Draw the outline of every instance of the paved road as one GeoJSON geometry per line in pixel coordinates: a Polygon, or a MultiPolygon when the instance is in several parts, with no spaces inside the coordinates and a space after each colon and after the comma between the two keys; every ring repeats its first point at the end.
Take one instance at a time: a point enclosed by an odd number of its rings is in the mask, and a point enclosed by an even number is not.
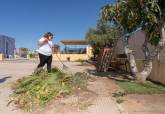
{"type": "MultiPolygon", "coordinates": [[[[7,107],[6,105],[8,101],[9,97],[9,96],[12,92],[11,88],[10,90],[11,83],[24,76],[31,74],[37,65],[37,62],[35,61],[22,60],[19,60],[15,61],[6,61],[0,62],[0,106],[0,114],[30,114],[15,108],[12,106],[7,107]]],[[[35,113],[36,114],[120,114],[120,112],[117,105],[110,95],[109,96],[109,92],[112,90],[108,90],[108,86],[105,84],[110,83],[106,79],[98,77],[97,79],[96,77],[96,81],[91,84],[91,88],[97,95],[97,96],[93,101],[93,105],[89,107],[86,111],[72,111],[69,113],[66,108],[65,111],[62,111],[63,109],[59,113],[54,111],[56,107],[54,107],[43,112],[35,113]]],[[[69,67],[69,71],[74,72],[82,72],[86,70],[88,68],[83,66],[78,66],[79,63],[66,62],[65,64],[69,67]]],[[[61,64],[57,62],[55,62],[54,61],[53,66],[57,66],[60,68],[62,68],[61,64]]],[[[90,68],[92,67],[87,67],[90,68]]]]}

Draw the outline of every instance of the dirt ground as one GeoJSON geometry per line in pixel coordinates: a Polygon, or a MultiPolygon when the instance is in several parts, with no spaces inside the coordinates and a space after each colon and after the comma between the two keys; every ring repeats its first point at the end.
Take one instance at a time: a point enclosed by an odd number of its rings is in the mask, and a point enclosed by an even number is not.
{"type": "MultiPolygon", "coordinates": [[[[115,114],[120,114],[120,111],[115,101],[116,100],[112,98],[111,93],[115,90],[116,86],[113,81],[106,78],[93,76],[92,80],[90,81],[88,86],[89,92],[77,92],[76,95],[61,99],[56,100],[52,100],[50,104],[45,107],[38,109],[34,109],[34,112],[30,114],[110,114],[110,113],[115,114]]],[[[31,74],[37,65],[37,61],[20,60],[16,60],[18,61],[4,61],[0,62],[0,110],[0,114],[29,114],[31,113],[29,112],[24,112],[14,107],[13,105],[7,106],[7,104],[9,100],[9,96],[12,92],[11,88],[11,84],[20,78],[31,74]]],[[[86,72],[89,70],[95,69],[91,66],[81,66],[80,63],[74,62],[65,62],[66,66],[68,67],[67,71],[70,72],[86,72]]],[[[56,67],[62,68],[61,64],[57,62],[53,62],[53,66],[58,66],[56,67]]]]}
{"type": "MultiPolygon", "coordinates": [[[[37,113],[42,114],[120,114],[120,111],[115,102],[115,99],[112,98],[111,94],[117,90],[117,86],[113,83],[114,82],[106,79],[107,78],[94,77],[90,82],[88,86],[88,91],[86,92],[77,92],[77,94],[76,95],[60,99],[61,100],[54,101],[48,105],[46,109],[51,109],[51,111],[49,110],[45,110],[44,108],[44,111],[42,110],[37,111],[37,113]]],[[[36,112],[33,113],[36,114],[36,112]]]]}
{"type": "Polygon", "coordinates": [[[165,95],[158,94],[154,94],[152,95],[129,95],[123,98],[124,102],[121,105],[122,109],[123,109],[122,111],[127,113],[130,114],[165,114],[165,95]]]}
{"type": "MultiPolygon", "coordinates": [[[[81,66],[80,63],[76,62],[65,62],[66,66],[68,66],[67,72],[86,72],[93,78],[91,79],[90,79],[87,92],[82,92],[81,90],[77,91],[76,95],[70,96],[64,98],[53,100],[46,106],[42,108],[36,109],[35,108],[33,113],[28,112],[24,112],[18,109],[11,105],[12,106],[7,106],[8,100],[9,100],[9,96],[12,92],[11,88],[11,84],[21,77],[26,76],[31,74],[37,65],[37,61],[22,60],[19,60],[15,61],[0,61],[0,114],[165,114],[165,95],[128,95],[122,98],[124,101],[123,103],[119,104],[116,103],[116,99],[112,97],[112,93],[113,93],[119,90],[119,88],[115,83],[114,81],[106,77],[112,76],[111,75],[111,73],[96,73],[93,66],[81,66]]],[[[58,66],[56,67],[62,68],[61,64],[57,62],[53,62],[53,66],[58,66]]]]}

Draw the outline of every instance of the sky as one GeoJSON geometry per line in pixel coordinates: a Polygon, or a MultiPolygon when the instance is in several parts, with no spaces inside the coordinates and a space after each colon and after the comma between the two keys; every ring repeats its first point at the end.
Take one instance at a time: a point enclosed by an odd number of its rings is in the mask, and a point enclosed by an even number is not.
{"type": "Polygon", "coordinates": [[[38,48],[37,42],[44,34],[45,33],[49,31],[53,33],[54,35],[53,43],[57,43],[61,40],[65,40],[84,39],[86,33],[90,27],[95,27],[98,19],[99,19],[100,8],[106,4],[115,2],[113,1],[115,0],[0,0],[0,34],[9,36],[15,38],[16,44],[16,48],[23,47],[30,48],[28,49],[34,50],[38,48]]]}

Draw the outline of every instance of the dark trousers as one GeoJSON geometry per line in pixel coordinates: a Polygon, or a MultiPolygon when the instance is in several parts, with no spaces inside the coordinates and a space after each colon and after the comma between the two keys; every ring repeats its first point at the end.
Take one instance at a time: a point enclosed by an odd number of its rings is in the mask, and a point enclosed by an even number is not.
{"type": "Polygon", "coordinates": [[[50,72],[51,70],[52,58],[52,54],[51,56],[47,56],[39,53],[40,64],[39,62],[38,67],[39,68],[40,68],[44,66],[46,63],[47,65],[47,71],[50,72]]]}

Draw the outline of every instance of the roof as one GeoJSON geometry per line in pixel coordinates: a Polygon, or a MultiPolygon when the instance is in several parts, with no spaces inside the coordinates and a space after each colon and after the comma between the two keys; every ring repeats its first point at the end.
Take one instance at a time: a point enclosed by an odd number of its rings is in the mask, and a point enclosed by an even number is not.
{"type": "Polygon", "coordinates": [[[62,43],[65,45],[88,45],[86,41],[84,40],[61,40],[61,44],[62,43]]]}

